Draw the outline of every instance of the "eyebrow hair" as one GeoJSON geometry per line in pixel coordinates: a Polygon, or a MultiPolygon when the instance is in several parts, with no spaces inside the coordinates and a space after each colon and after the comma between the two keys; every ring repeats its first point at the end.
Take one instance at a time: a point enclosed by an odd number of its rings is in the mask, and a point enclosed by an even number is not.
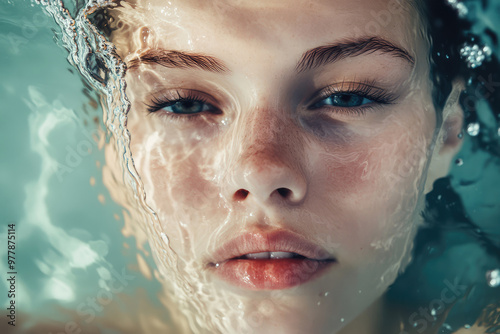
{"type": "Polygon", "coordinates": [[[139,55],[135,58],[129,61],[128,66],[129,70],[139,67],[142,63],[157,64],[170,68],[196,68],[207,71],[219,73],[228,71],[228,69],[221,60],[204,54],[184,52],[172,50],[147,50],[139,55]]]}
{"type": "MultiPolygon", "coordinates": [[[[407,60],[413,66],[415,62],[414,58],[407,51],[384,39],[379,37],[367,37],[359,39],[353,40],[348,40],[314,48],[305,52],[297,64],[296,69],[298,73],[309,70],[349,57],[354,57],[366,54],[371,54],[378,51],[384,53],[407,60]]],[[[184,52],[173,50],[147,50],[128,62],[128,70],[138,68],[142,63],[153,64],[158,64],[170,68],[194,68],[217,73],[221,73],[229,71],[226,65],[220,60],[216,58],[205,54],[184,52]]]]}
{"type": "Polygon", "coordinates": [[[395,57],[401,58],[406,60],[413,66],[415,62],[414,58],[409,53],[409,52],[382,38],[378,37],[366,37],[361,39],[351,40],[345,40],[341,42],[314,48],[305,52],[297,64],[296,67],[297,72],[301,72],[319,67],[328,63],[331,63],[349,57],[359,56],[365,54],[371,54],[375,52],[380,52],[389,54],[395,57]]]}

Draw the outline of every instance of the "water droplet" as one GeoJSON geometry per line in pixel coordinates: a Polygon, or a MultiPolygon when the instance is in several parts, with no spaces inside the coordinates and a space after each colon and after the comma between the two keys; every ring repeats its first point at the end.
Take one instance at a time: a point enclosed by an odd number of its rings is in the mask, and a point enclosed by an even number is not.
{"type": "Polygon", "coordinates": [[[319,302],[318,300],[317,305],[320,306],[321,304],[320,300],[319,302]]]}
{"type": "Polygon", "coordinates": [[[436,315],[436,310],[435,309],[431,309],[431,315],[434,316],[436,315]]]}
{"type": "Polygon", "coordinates": [[[455,160],[455,164],[458,166],[462,166],[464,162],[463,163],[463,159],[459,158],[455,160]]]}
{"type": "Polygon", "coordinates": [[[161,232],[161,238],[166,245],[169,245],[169,240],[165,233],[163,232],[161,232]]]}
{"type": "Polygon", "coordinates": [[[470,329],[471,326],[469,324],[465,324],[467,325],[464,325],[465,330],[466,329],[470,329]]]}
{"type": "Polygon", "coordinates": [[[477,122],[468,124],[467,129],[467,133],[471,136],[476,136],[478,135],[480,130],[480,126],[479,123],[475,123],[477,122]]]}
{"type": "Polygon", "coordinates": [[[495,288],[500,286],[500,269],[496,269],[487,272],[486,275],[487,282],[489,286],[495,288]]]}
{"type": "Polygon", "coordinates": [[[343,318],[341,318],[340,321],[343,322],[346,320],[343,318]]]}
{"type": "Polygon", "coordinates": [[[362,292],[362,290],[358,290],[358,293],[361,294],[362,292]]]}
{"type": "Polygon", "coordinates": [[[443,199],[442,198],[442,195],[438,195],[437,198],[439,200],[443,199]]]}
{"type": "Polygon", "coordinates": [[[329,292],[325,292],[324,295],[325,297],[328,296],[329,292]]]}
{"type": "MultiPolygon", "coordinates": [[[[460,139],[464,138],[463,137],[463,133],[461,132],[456,136],[460,139]]],[[[500,130],[499,128],[499,132],[500,134],[500,130]]]]}
{"type": "Polygon", "coordinates": [[[500,136],[500,128],[498,128],[498,136],[500,136]]]}

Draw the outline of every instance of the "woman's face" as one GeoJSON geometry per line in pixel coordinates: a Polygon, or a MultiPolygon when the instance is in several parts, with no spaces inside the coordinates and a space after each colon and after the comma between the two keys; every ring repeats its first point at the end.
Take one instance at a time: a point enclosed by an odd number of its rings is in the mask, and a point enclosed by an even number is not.
{"type": "Polygon", "coordinates": [[[438,129],[429,80],[428,47],[419,28],[418,14],[408,3],[394,0],[272,1],[139,0],[116,10],[120,25],[111,38],[128,66],[126,91],[131,103],[127,126],[131,136],[131,152],[146,193],[146,202],[157,215],[160,224],[146,228],[160,271],[182,307],[200,316],[196,322],[221,331],[267,333],[333,333],[358,316],[387,289],[407,261],[422,202],[426,177],[438,129]],[[172,268],[164,258],[164,252],[177,254],[177,266],[172,268]]]}

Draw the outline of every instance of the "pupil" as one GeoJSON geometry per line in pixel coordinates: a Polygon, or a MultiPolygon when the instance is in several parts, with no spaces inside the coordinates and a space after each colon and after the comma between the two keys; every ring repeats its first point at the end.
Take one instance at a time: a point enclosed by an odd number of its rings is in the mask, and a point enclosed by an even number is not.
{"type": "Polygon", "coordinates": [[[341,95],[335,96],[334,101],[335,99],[335,104],[339,105],[340,106],[346,106],[348,107],[357,106],[361,105],[363,97],[347,94],[343,94],[341,95]]]}
{"type": "Polygon", "coordinates": [[[202,103],[198,101],[181,101],[183,102],[178,102],[173,105],[172,107],[172,111],[176,113],[186,113],[184,114],[191,113],[196,113],[201,112],[203,103],[202,103]]]}

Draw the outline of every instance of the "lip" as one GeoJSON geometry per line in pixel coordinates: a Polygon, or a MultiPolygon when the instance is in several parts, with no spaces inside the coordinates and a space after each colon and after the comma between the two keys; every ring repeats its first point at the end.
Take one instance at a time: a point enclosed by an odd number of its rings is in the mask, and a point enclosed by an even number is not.
{"type": "Polygon", "coordinates": [[[303,284],[319,276],[335,263],[336,259],[329,254],[326,250],[295,233],[283,229],[270,232],[257,232],[243,234],[229,241],[216,250],[212,259],[208,261],[210,270],[219,278],[233,285],[252,290],[276,290],[289,288],[303,284]],[[297,258],[267,259],[242,259],[243,255],[263,252],[291,252],[301,256],[297,258]]]}

